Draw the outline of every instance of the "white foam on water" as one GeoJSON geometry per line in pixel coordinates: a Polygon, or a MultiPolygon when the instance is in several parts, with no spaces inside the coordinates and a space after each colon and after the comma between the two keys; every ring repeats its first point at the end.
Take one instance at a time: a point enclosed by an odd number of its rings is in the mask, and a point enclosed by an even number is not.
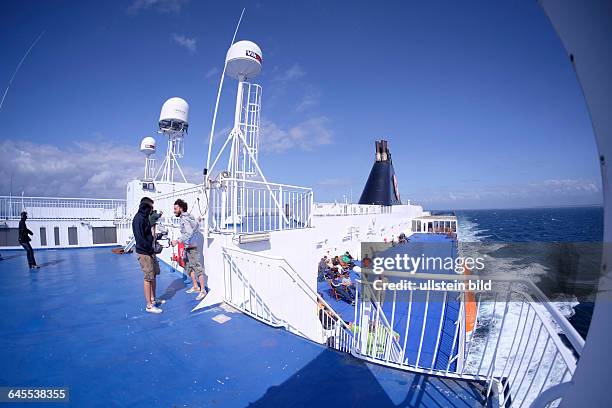
{"type": "Polygon", "coordinates": [[[479,229],[479,224],[474,220],[470,220],[465,218],[459,217],[458,220],[458,229],[457,233],[459,241],[468,242],[482,242],[483,238],[482,233],[488,231],[483,229],[479,229]]]}
{"type": "MultiPolygon", "coordinates": [[[[466,362],[466,373],[479,373],[483,375],[487,373],[497,344],[494,371],[495,376],[508,375],[517,353],[521,331],[526,323],[525,333],[518,358],[513,369],[513,377],[518,381],[510,384],[515,401],[522,398],[527,405],[534,400],[545,378],[548,367],[555,361],[547,383],[556,382],[564,375],[565,367],[560,357],[555,355],[556,347],[551,343],[545,348],[547,331],[543,325],[537,321],[531,326],[532,310],[527,321],[527,304],[521,309],[521,302],[511,301],[506,305],[506,292],[500,289],[495,306],[491,295],[488,302],[481,302],[478,312],[477,330],[473,335],[466,362]],[[541,364],[546,370],[535,370],[536,365],[542,355],[541,364]],[[500,331],[505,310],[507,315],[503,323],[503,332],[500,337],[500,331]],[[533,385],[528,395],[525,395],[528,387],[533,381],[533,385]],[[542,325],[540,341],[535,340],[542,325]],[[513,344],[515,330],[519,332],[513,344]],[[519,364],[523,353],[524,362],[519,364]]],[[[538,263],[532,263],[526,266],[520,258],[504,257],[496,257],[492,253],[508,245],[503,243],[497,243],[477,245],[464,245],[459,245],[460,250],[466,250],[461,256],[481,256],[484,260],[486,274],[527,278],[536,283],[548,272],[548,268],[538,263]]],[[[482,235],[489,230],[481,229],[477,223],[467,219],[459,221],[458,239],[465,243],[482,242],[487,237],[482,235]]],[[[572,316],[577,302],[576,298],[560,296],[551,300],[566,318],[572,316]]],[[[542,305],[534,304],[549,323],[561,333],[560,329],[542,305]]]]}
{"type": "Polygon", "coordinates": [[[553,303],[558,310],[568,319],[574,315],[575,313],[574,307],[580,304],[579,303],[575,295],[563,294],[559,294],[551,299],[551,303],[553,303]]]}

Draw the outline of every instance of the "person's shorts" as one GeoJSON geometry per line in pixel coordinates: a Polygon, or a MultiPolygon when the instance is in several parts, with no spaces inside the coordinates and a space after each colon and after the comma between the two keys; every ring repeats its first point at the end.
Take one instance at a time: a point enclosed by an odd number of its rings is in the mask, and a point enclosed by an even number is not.
{"type": "Polygon", "coordinates": [[[156,257],[151,255],[137,254],[137,257],[141,268],[144,275],[144,280],[149,282],[154,280],[156,276],[160,274],[160,269],[158,261],[156,257]]]}
{"type": "Polygon", "coordinates": [[[200,252],[197,247],[189,248],[185,249],[187,261],[184,268],[187,275],[194,273],[197,278],[203,275],[203,269],[202,265],[200,261],[200,252]]]}

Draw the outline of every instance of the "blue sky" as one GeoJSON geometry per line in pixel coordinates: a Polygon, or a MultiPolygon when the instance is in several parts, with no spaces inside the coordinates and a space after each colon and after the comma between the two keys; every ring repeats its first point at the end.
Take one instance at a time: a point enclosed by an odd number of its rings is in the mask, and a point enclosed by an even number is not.
{"type": "MultiPolygon", "coordinates": [[[[115,2],[9,1],[3,7],[4,24],[0,27],[0,80],[4,89],[24,52],[44,29],[44,33],[17,74],[0,112],[0,193],[8,194],[12,174],[14,192],[36,195],[123,197],[127,180],[141,175],[143,159],[137,148],[143,135],[154,135],[161,105],[168,97],[181,96],[190,103],[190,127],[183,164],[191,180],[198,182],[204,162],[220,71],[241,7],[248,7],[237,39],[255,40],[263,50],[264,72],[256,81],[263,86],[262,168],[271,181],[314,187],[316,201],[342,200],[344,195],[357,201],[373,161],[373,140],[383,138],[389,140],[402,197],[435,209],[492,208],[601,203],[601,186],[595,145],[585,103],[567,56],[543,12],[535,1],[491,2],[334,2],[128,0],[115,2]]],[[[232,122],[235,81],[226,81],[217,130],[227,131],[232,122]]]]}

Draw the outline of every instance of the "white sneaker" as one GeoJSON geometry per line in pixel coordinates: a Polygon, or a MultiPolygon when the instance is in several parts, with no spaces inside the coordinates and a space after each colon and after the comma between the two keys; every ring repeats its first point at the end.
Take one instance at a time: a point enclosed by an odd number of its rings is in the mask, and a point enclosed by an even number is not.
{"type": "Polygon", "coordinates": [[[205,298],[207,294],[206,290],[202,290],[204,291],[200,291],[196,298],[197,301],[199,301],[205,298]]]}
{"type": "Polygon", "coordinates": [[[166,300],[162,299],[153,299],[152,301],[152,305],[156,306],[160,306],[166,303],[166,300]]]}
{"type": "Polygon", "coordinates": [[[162,313],[163,311],[163,310],[153,305],[150,307],[146,307],[146,312],[157,314],[162,313]]]}
{"type": "Polygon", "coordinates": [[[187,290],[186,289],[186,293],[190,294],[193,293],[198,292],[199,290],[198,288],[194,288],[193,286],[191,287],[187,290]]]}

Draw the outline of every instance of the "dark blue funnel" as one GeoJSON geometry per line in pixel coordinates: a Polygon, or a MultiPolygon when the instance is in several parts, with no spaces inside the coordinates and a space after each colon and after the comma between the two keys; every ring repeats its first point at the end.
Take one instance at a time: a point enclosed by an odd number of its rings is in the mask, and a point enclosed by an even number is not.
{"type": "Polygon", "coordinates": [[[399,191],[397,186],[397,182],[390,154],[386,140],[375,141],[376,153],[376,160],[371,170],[363,191],[359,200],[359,204],[379,205],[383,205],[387,206],[401,204],[399,191]]]}

